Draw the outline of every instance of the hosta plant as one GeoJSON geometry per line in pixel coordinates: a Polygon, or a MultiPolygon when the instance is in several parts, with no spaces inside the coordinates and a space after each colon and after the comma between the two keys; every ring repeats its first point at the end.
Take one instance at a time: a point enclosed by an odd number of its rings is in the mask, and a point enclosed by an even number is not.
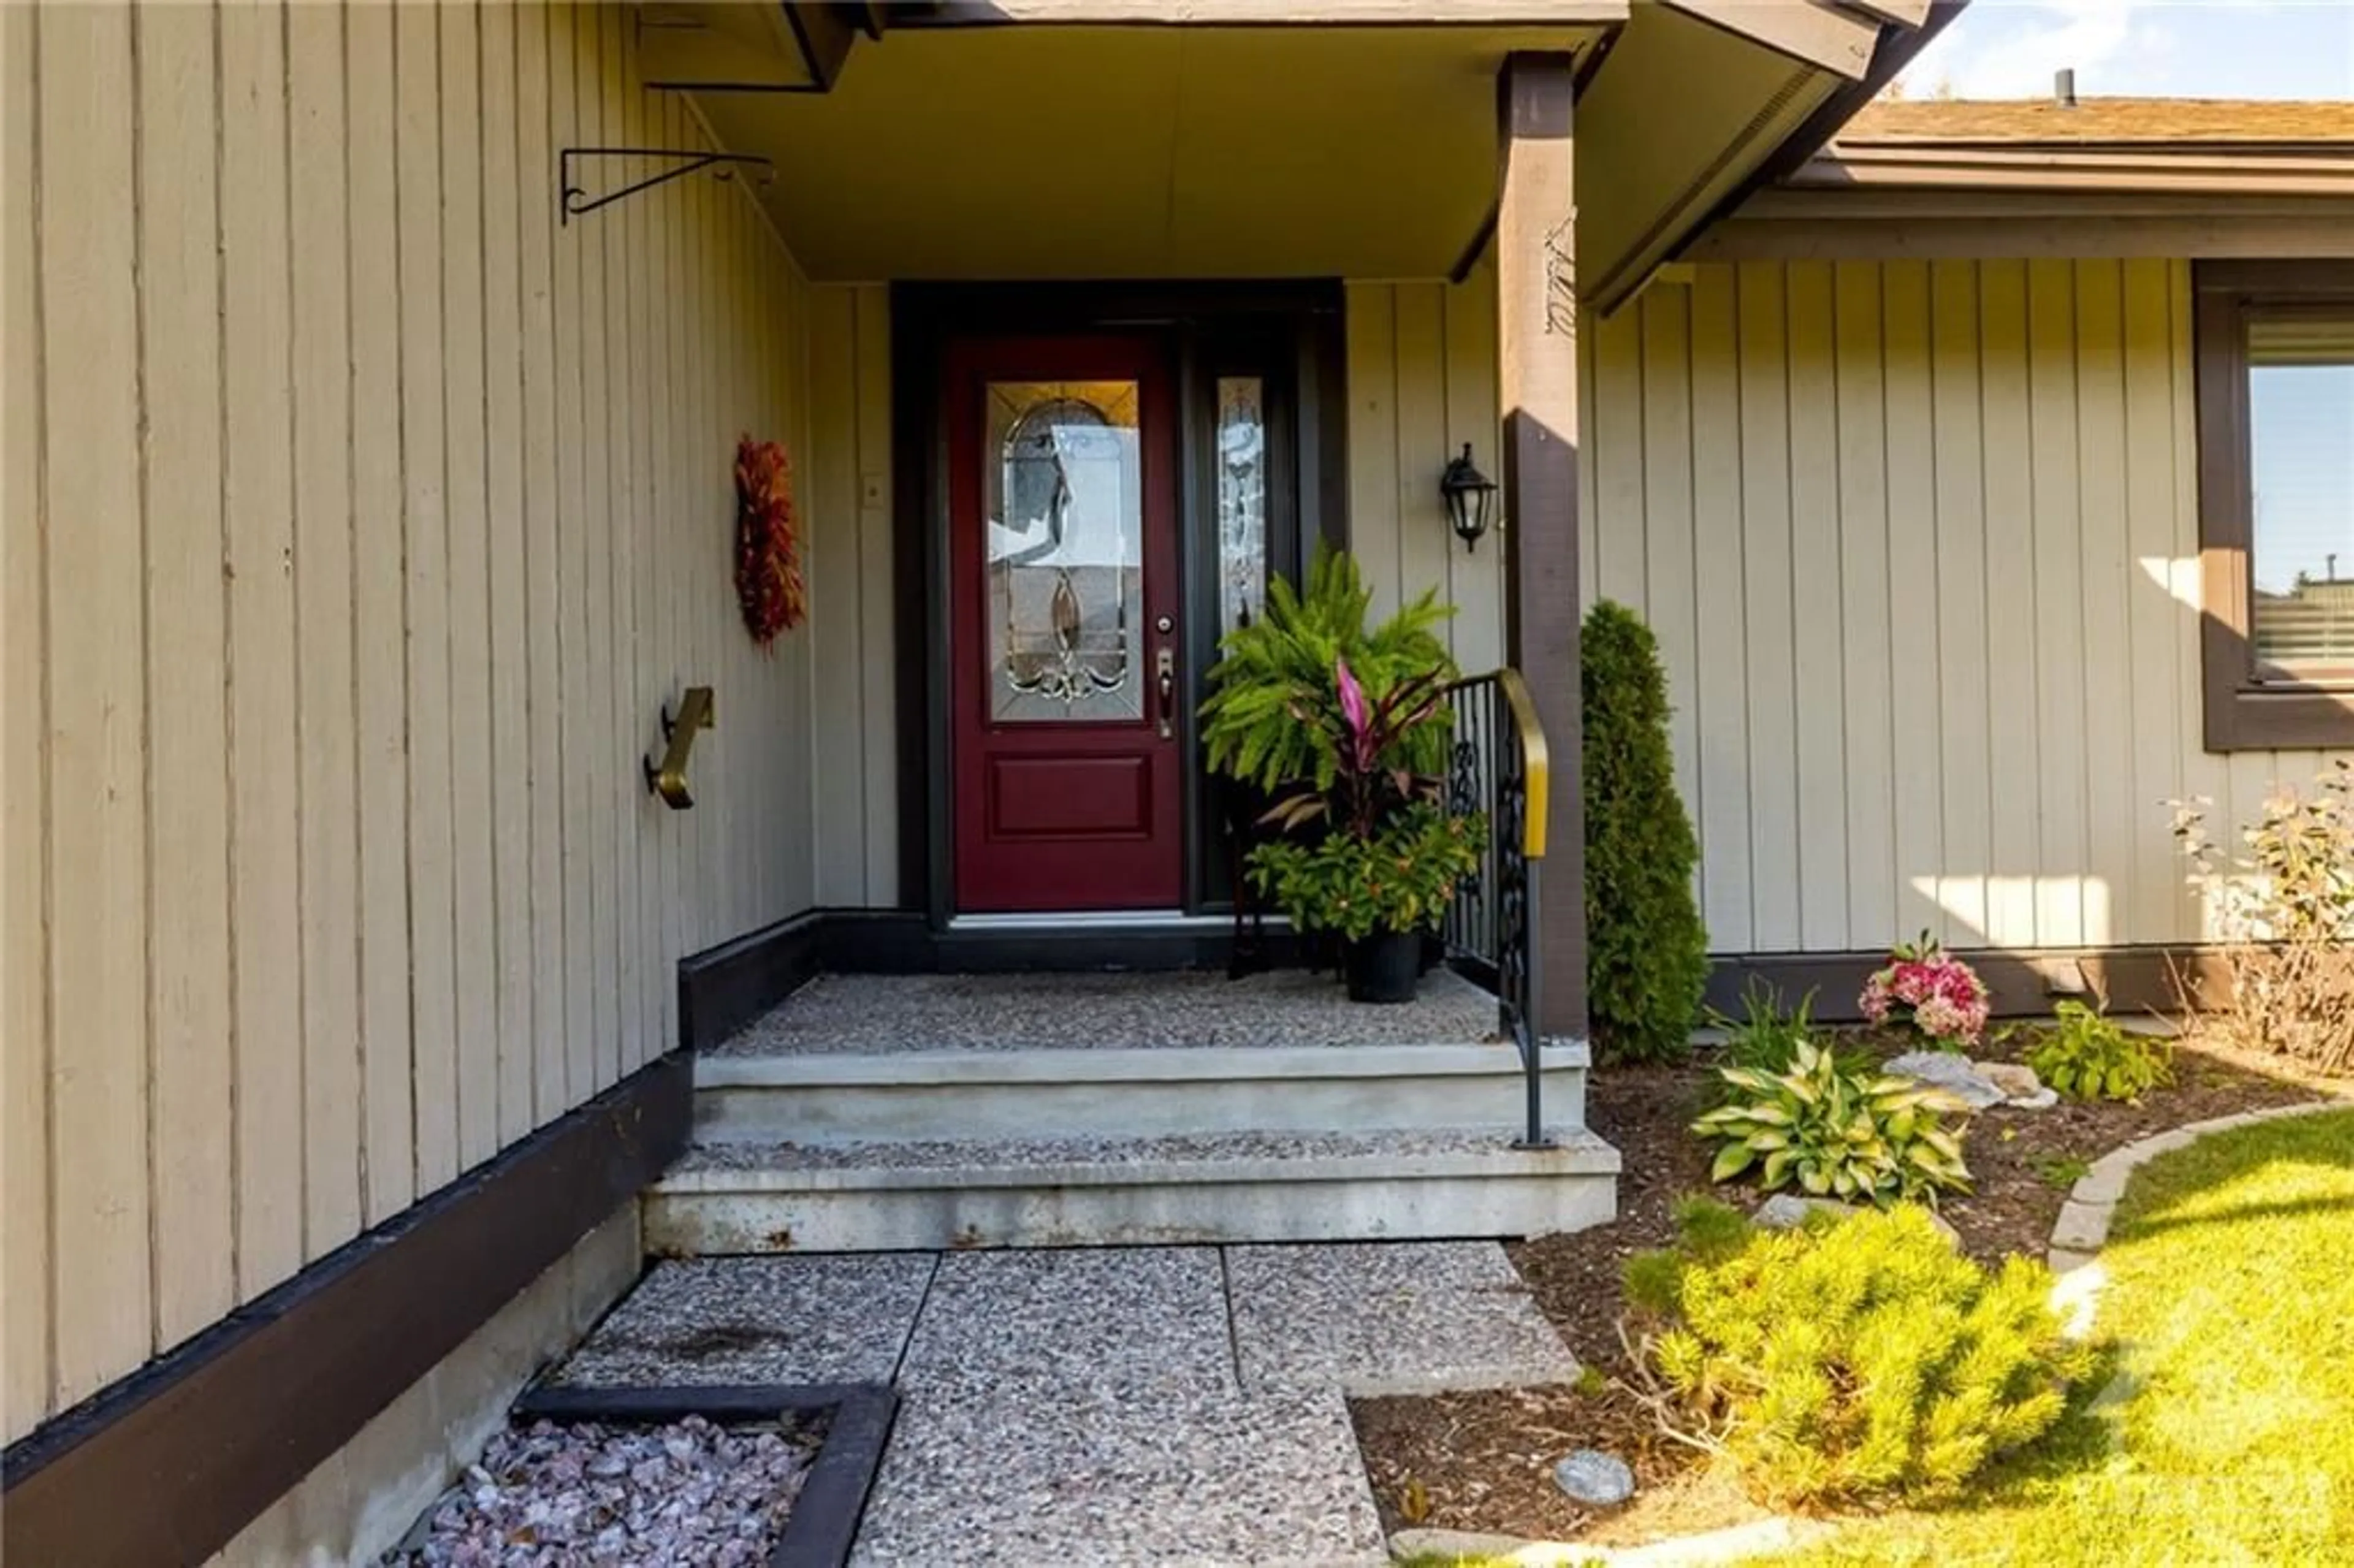
{"type": "Polygon", "coordinates": [[[2145,1092],[2171,1081],[2170,1053],[2163,1042],[2126,1033],[2115,1021],[2078,1001],[2059,1002],[2054,1025],[2040,1039],[2027,1057],[2027,1064],[2043,1083],[2065,1097],[2080,1100],[2137,1100],[2145,1092]]]}
{"type": "Polygon", "coordinates": [[[1967,963],[1948,954],[1925,931],[1916,942],[1895,946],[1886,965],[1870,977],[1859,1002],[1863,1014],[1872,1022],[1910,1027],[1935,1049],[1964,1053],[1978,1045],[1988,1017],[1990,1002],[1987,987],[1967,963]]]}
{"type": "Polygon", "coordinates": [[[1732,1457],[1746,1489],[1773,1506],[1948,1499],[1992,1459],[2041,1436],[2062,1415],[2070,1385],[2086,1381],[2097,1364],[2095,1349],[2067,1338],[2049,1299],[2053,1279],[2042,1265],[2015,1256],[1992,1270],[1957,1253],[1917,1206],[1857,1214],[1783,1232],[1761,1232],[1724,1206],[1693,1199],[1678,1214],[1684,1234],[1675,1250],[1634,1257],[1625,1271],[1637,1374],[1655,1414],[1674,1437],[1732,1457]]]}
{"type": "Polygon", "coordinates": [[[1969,1179],[1957,1130],[1944,1124],[1943,1118],[1966,1112],[1966,1105],[1951,1093],[1907,1078],[1848,1068],[1826,1047],[1801,1041],[1786,1072],[1736,1066],[1719,1070],[1731,1093],[1727,1103],[1701,1116],[1691,1130],[1719,1144],[1711,1178],[1721,1182],[1752,1173],[1768,1190],[1794,1184],[1807,1193],[1882,1205],[1915,1197],[1932,1202],[1939,1190],[1968,1191],[1969,1179]]]}

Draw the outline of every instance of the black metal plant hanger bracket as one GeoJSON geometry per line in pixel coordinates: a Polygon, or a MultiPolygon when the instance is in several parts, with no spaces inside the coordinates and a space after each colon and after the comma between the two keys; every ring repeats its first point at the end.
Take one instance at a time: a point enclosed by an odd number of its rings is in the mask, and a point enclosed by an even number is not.
{"type": "MultiPolygon", "coordinates": [[[[765,176],[773,175],[773,162],[766,157],[749,154],[645,148],[591,147],[562,149],[559,154],[560,225],[567,224],[570,217],[582,216],[638,193],[714,165],[748,165],[759,167],[765,176]],[[573,162],[576,158],[663,158],[681,161],[678,165],[588,200],[587,191],[574,183],[573,162]]],[[[726,178],[728,171],[722,166],[718,177],[726,178]]]]}

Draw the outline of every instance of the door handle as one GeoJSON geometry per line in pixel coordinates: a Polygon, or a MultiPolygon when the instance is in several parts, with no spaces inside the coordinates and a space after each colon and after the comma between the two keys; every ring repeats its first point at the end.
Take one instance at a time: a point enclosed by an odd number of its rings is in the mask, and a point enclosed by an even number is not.
{"type": "Polygon", "coordinates": [[[1164,644],[1158,652],[1155,660],[1159,705],[1158,734],[1162,740],[1173,738],[1174,660],[1173,651],[1164,644]]]}

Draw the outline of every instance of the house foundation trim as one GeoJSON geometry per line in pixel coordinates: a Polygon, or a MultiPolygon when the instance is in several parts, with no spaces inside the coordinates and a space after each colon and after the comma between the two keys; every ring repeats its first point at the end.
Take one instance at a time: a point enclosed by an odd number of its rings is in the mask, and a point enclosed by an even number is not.
{"type": "Polygon", "coordinates": [[[306,1268],[187,1343],[42,1425],[6,1450],[0,1509],[0,1560],[97,1567],[202,1563],[307,1475],[667,1167],[685,1147],[690,1125],[691,1077],[687,1058],[677,1053],[647,1066],[453,1183],[306,1268]]]}
{"type": "MultiPolygon", "coordinates": [[[[1973,966],[1988,987],[1996,1016],[2047,1015],[2057,1001],[2073,998],[2093,1005],[2105,1000],[2108,1012],[2121,1017],[2219,1006],[2230,995],[2230,974],[2221,948],[2205,943],[2052,948],[1961,948],[1953,953],[1973,966]]],[[[1717,955],[1707,984],[1705,1005],[1739,1017],[1745,989],[1759,981],[1778,992],[1781,1005],[1790,1008],[1813,992],[1810,1015],[1819,1023],[1845,1023],[1861,1021],[1858,1000],[1866,977],[1889,960],[1885,952],[1858,951],[1717,955]]]]}

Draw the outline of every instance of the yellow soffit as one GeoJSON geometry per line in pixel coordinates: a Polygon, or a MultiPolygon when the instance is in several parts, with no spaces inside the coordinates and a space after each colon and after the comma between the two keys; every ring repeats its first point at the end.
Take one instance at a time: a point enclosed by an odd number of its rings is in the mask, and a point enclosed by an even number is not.
{"type": "MultiPolygon", "coordinates": [[[[695,101],[724,145],[775,160],[776,178],[760,193],[805,270],[820,280],[1040,280],[1100,278],[1437,277],[1447,273],[1479,233],[1496,196],[1496,74],[1514,50],[1591,53],[1610,33],[1606,23],[1482,26],[894,26],[877,41],[862,42],[829,93],[700,91],[695,101]]],[[[1574,14],[1591,17],[1609,9],[1581,2],[1574,14]]]]}

